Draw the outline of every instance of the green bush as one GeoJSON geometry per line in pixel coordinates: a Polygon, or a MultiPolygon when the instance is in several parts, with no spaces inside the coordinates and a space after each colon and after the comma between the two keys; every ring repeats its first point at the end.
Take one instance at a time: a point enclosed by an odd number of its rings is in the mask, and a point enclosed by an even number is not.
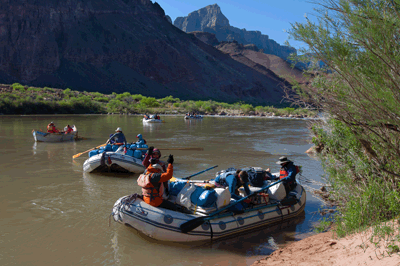
{"type": "Polygon", "coordinates": [[[144,97],[140,100],[140,104],[141,104],[147,107],[158,107],[160,105],[157,100],[153,97],[144,97]]]}
{"type": "Polygon", "coordinates": [[[102,96],[98,97],[95,97],[94,100],[100,102],[109,102],[109,98],[102,96]]]}
{"type": "Polygon", "coordinates": [[[252,105],[248,104],[242,104],[240,107],[241,110],[246,114],[251,113],[249,112],[254,111],[254,107],[252,105]]]}
{"type": "Polygon", "coordinates": [[[13,85],[12,83],[12,87],[14,91],[26,92],[25,91],[25,87],[22,85],[18,83],[14,83],[13,85]]]}

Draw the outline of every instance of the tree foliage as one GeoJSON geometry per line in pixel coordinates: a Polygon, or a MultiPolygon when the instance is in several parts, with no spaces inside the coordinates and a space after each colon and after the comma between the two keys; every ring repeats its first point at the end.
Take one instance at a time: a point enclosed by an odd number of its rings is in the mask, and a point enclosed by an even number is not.
{"type": "Polygon", "coordinates": [[[312,55],[317,62],[323,62],[323,67],[319,64],[315,64],[308,71],[313,78],[312,83],[301,88],[302,99],[316,106],[327,114],[327,121],[314,125],[315,143],[324,145],[325,151],[323,158],[324,166],[335,189],[335,195],[343,204],[340,209],[342,214],[339,225],[343,232],[357,229],[360,224],[364,226],[396,216],[400,214],[399,204],[392,199],[399,201],[400,159],[400,0],[377,1],[365,0],[327,0],[319,4],[317,11],[317,23],[307,19],[305,23],[295,23],[289,33],[294,40],[306,42],[308,48],[301,50],[303,54],[312,55]]]}

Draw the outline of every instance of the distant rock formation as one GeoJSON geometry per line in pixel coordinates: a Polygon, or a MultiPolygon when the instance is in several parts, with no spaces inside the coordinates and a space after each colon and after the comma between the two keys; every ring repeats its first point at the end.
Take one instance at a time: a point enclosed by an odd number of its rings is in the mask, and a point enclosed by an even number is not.
{"type": "Polygon", "coordinates": [[[189,33],[193,35],[196,37],[200,40],[209,45],[214,46],[218,45],[220,43],[217,39],[215,35],[211,33],[198,31],[194,31],[189,33]]]}
{"type": "MultiPolygon", "coordinates": [[[[59,88],[93,92],[98,91],[103,93],[126,92],[161,98],[171,95],[184,100],[214,100],[228,102],[242,102],[271,105],[280,104],[284,96],[283,87],[286,81],[268,70],[263,73],[236,60],[192,35],[185,33],[169,23],[164,11],[160,5],[149,0],[102,0],[90,1],[82,0],[50,1],[9,1],[0,7],[0,83],[9,84],[16,82],[30,86],[59,88]]],[[[214,17],[204,25],[229,25],[227,19],[220,15],[214,17]]],[[[205,42],[214,42],[211,37],[206,37],[205,42]]]]}
{"type": "Polygon", "coordinates": [[[216,4],[210,5],[196,11],[192,12],[185,17],[177,17],[174,22],[174,25],[185,32],[202,31],[215,34],[216,38],[220,41],[231,41],[235,40],[242,44],[252,44],[263,50],[264,53],[276,55],[286,60],[291,53],[296,53],[296,50],[287,46],[279,45],[276,41],[269,39],[268,35],[261,34],[261,31],[249,31],[230,26],[229,21],[222,13],[220,7],[216,4]]]}
{"type": "Polygon", "coordinates": [[[175,26],[186,32],[200,31],[204,31],[205,28],[213,28],[218,26],[223,27],[230,27],[229,21],[222,13],[219,6],[216,4],[213,5],[210,5],[198,10],[191,13],[186,17],[177,17],[174,22],[175,26]]]}

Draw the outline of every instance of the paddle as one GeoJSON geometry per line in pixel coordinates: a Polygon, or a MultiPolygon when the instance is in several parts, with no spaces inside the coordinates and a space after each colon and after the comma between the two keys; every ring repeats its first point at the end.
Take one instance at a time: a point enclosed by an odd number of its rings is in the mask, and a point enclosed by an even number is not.
{"type": "Polygon", "coordinates": [[[218,167],[218,165],[216,165],[214,166],[209,168],[194,174],[183,178],[181,179],[185,179],[187,180],[194,176],[198,175],[214,168],[218,167]]]}
{"type": "Polygon", "coordinates": [[[195,218],[184,223],[180,225],[180,228],[181,232],[186,233],[191,231],[201,225],[206,221],[211,219],[214,215],[215,216],[223,211],[228,209],[237,204],[256,194],[265,190],[272,186],[273,186],[283,181],[283,179],[280,179],[280,180],[262,188],[258,191],[252,193],[245,197],[244,197],[232,204],[230,204],[214,212],[207,216],[203,216],[195,218]]]}
{"type": "MultiPolygon", "coordinates": [[[[200,151],[204,150],[204,148],[198,147],[189,147],[185,148],[157,148],[160,150],[196,150],[200,151]]],[[[148,150],[148,148],[135,148],[138,150],[148,150]]]]}
{"type": "Polygon", "coordinates": [[[79,153],[75,155],[74,154],[72,158],[74,159],[80,156],[85,153],[89,152],[95,149],[97,149],[106,145],[106,144],[106,143],[99,146],[88,150],[84,152],[79,153]]]}

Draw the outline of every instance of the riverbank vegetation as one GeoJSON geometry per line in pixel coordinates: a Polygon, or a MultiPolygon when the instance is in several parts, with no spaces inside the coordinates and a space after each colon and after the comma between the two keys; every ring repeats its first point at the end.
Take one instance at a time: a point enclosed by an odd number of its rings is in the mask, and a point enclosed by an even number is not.
{"type": "Polygon", "coordinates": [[[295,23],[290,32],[291,38],[308,43],[308,48],[300,52],[314,55],[317,62],[324,62],[323,67],[309,69],[314,78],[309,86],[303,86],[298,88],[304,103],[311,103],[327,114],[327,120],[316,120],[312,128],[314,144],[324,148],[321,154],[324,169],[327,174],[327,180],[331,186],[330,194],[339,204],[335,218],[336,230],[339,236],[365,229],[369,226],[375,226],[374,235],[386,240],[388,235],[400,236],[393,226],[387,226],[386,222],[393,219],[398,227],[400,211],[400,82],[400,1],[396,0],[385,1],[327,0],[319,5],[317,24],[308,19],[303,23],[295,23]]]}
{"type": "Polygon", "coordinates": [[[147,97],[139,94],[133,95],[128,92],[122,93],[103,94],[96,92],[82,92],[69,89],[40,88],[24,86],[20,84],[16,83],[11,85],[0,85],[0,113],[5,114],[142,114],[146,113],[150,114],[154,113],[165,114],[184,114],[189,112],[210,115],[220,114],[225,115],[255,115],[264,116],[311,117],[316,116],[317,112],[310,109],[296,108],[290,107],[278,108],[271,106],[255,106],[240,102],[232,104],[213,101],[183,101],[178,98],[170,96],[163,98],[157,99],[153,97],[147,97]]]}

